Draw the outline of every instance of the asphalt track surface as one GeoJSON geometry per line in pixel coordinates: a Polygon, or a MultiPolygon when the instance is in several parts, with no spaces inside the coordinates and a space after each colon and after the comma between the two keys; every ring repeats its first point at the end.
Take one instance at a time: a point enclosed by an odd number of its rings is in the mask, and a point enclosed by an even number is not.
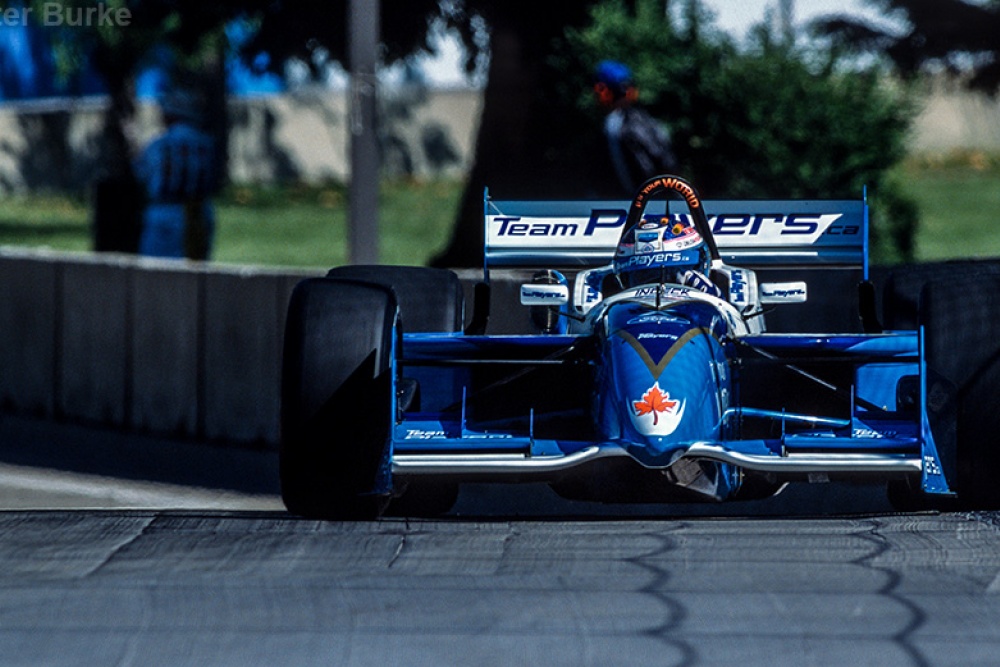
{"type": "Polygon", "coordinates": [[[378,522],[315,522],[290,516],[279,507],[274,452],[237,451],[0,416],[0,665],[653,665],[1000,665],[1000,515],[993,513],[894,514],[887,509],[880,489],[824,484],[791,488],[774,500],[750,505],[646,506],[630,510],[561,502],[542,487],[466,486],[452,515],[439,520],[386,519],[378,522]]]}

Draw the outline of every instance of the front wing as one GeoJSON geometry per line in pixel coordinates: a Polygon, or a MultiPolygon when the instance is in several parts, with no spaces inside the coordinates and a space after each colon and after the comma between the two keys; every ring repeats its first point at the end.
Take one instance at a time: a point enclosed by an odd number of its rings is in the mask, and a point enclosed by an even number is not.
{"type": "MultiPolygon", "coordinates": [[[[921,332],[855,335],[762,334],[730,342],[736,394],[724,415],[740,436],[734,439],[690,442],[683,458],[722,463],[785,480],[912,478],[929,494],[951,494],[934,437],[934,415],[927,410],[927,376],[921,332]]],[[[397,418],[391,434],[391,471],[396,478],[448,477],[460,480],[537,480],[572,474],[575,469],[628,455],[625,443],[600,437],[601,427],[590,418],[597,364],[596,343],[591,336],[469,336],[458,334],[406,334],[395,360],[397,418]]]]}

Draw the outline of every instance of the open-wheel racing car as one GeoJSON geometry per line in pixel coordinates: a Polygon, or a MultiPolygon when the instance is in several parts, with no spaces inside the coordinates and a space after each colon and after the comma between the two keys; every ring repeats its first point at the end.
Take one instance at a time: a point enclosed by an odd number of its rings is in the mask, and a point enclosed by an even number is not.
{"type": "MultiPolygon", "coordinates": [[[[685,179],[662,175],[645,183],[631,202],[501,202],[485,197],[485,269],[468,319],[462,283],[452,271],[418,267],[347,266],[297,284],[290,301],[284,346],[280,466],[283,501],[292,513],[321,518],[374,518],[385,512],[434,514],[449,510],[463,481],[547,482],[563,498],[640,503],[760,499],[776,494],[789,482],[843,480],[887,484],[892,499],[905,508],[962,498],[973,503],[996,503],[996,448],[984,443],[969,402],[967,359],[956,362],[946,333],[958,324],[962,312],[929,306],[910,330],[882,330],[867,266],[867,205],[866,201],[703,201],[685,179]],[[488,334],[491,270],[529,269],[519,295],[530,330],[488,334]],[[808,332],[832,311],[848,308],[853,316],[844,332],[808,332]],[[825,302],[816,305],[812,286],[832,276],[835,287],[818,290],[825,302]],[[924,326],[942,310],[943,327],[924,326]]],[[[988,323],[980,323],[977,341],[991,338],[988,323]]],[[[980,297],[999,312],[992,293],[980,297]]]]}

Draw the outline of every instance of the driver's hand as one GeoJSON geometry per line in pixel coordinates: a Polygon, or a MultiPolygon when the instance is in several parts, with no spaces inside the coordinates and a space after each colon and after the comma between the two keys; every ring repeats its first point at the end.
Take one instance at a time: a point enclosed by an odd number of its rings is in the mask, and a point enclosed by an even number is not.
{"type": "Polygon", "coordinates": [[[700,272],[688,269],[684,271],[679,277],[679,281],[682,285],[694,288],[711,295],[721,298],[722,296],[721,290],[705,276],[700,272]]]}

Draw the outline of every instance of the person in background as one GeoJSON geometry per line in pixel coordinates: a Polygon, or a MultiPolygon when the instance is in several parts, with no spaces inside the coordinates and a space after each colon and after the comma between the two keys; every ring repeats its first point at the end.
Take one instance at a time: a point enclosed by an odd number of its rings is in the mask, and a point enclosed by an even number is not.
{"type": "Polygon", "coordinates": [[[206,260],[211,256],[215,225],[214,212],[211,201],[219,180],[213,160],[213,139],[198,127],[201,115],[197,98],[191,92],[176,90],[165,95],[161,102],[161,114],[166,130],[143,150],[136,163],[136,174],[145,191],[146,205],[143,214],[139,253],[144,256],[206,260]]]}
{"type": "Polygon", "coordinates": [[[633,81],[630,69],[622,63],[605,59],[597,65],[594,74],[594,90],[598,103],[606,112],[603,128],[610,163],[617,181],[614,187],[621,196],[632,197],[638,187],[649,178],[661,174],[676,174],[677,164],[672,148],[669,134],[651,115],[637,104],[638,90],[633,81]]]}

